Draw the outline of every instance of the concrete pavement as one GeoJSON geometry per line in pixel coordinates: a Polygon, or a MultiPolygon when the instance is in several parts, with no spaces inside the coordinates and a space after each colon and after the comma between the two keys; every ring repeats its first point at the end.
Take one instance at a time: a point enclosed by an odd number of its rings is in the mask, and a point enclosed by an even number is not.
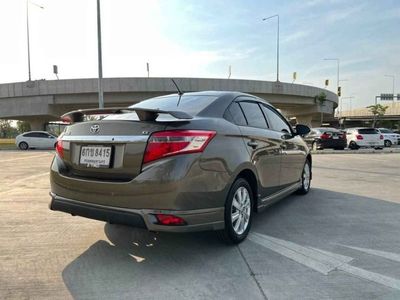
{"type": "Polygon", "coordinates": [[[147,231],[74,217],[48,209],[49,195],[48,168],[53,155],[52,151],[1,151],[0,159],[0,299],[152,299],[156,298],[195,299],[372,299],[400,299],[400,293],[400,189],[400,154],[314,155],[312,191],[306,196],[293,195],[256,216],[249,239],[238,246],[227,246],[221,243],[213,233],[181,234],[151,233],[147,231]]]}

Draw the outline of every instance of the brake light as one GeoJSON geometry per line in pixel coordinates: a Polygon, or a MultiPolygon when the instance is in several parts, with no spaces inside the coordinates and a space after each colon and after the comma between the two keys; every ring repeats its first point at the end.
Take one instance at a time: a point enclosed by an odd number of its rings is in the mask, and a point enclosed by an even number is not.
{"type": "Polygon", "coordinates": [[[319,137],[322,139],[328,139],[332,136],[326,133],[324,133],[319,137]]]}
{"type": "Polygon", "coordinates": [[[363,140],[363,136],[359,134],[357,134],[356,137],[357,140],[363,140]]]}
{"type": "Polygon", "coordinates": [[[57,141],[56,148],[56,152],[60,158],[64,158],[64,150],[69,150],[70,146],[70,142],[68,141],[63,141],[63,140],[59,138],[57,141]]]}
{"type": "Polygon", "coordinates": [[[158,224],[162,225],[173,226],[180,226],[185,225],[187,224],[185,220],[179,217],[173,215],[163,214],[155,214],[158,224]]]}
{"type": "Polygon", "coordinates": [[[62,142],[63,144],[62,140],[59,139],[57,142],[56,147],[56,153],[60,156],[58,157],[63,158],[64,156],[64,150],[63,146],[62,142]]]}
{"type": "Polygon", "coordinates": [[[382,135],[380,135],[380,139],[383,140],[384,138],[384,136],[382,135]]]}
{"type": "Polygon", "coordinates": [[[346,134],[344,132],[341,136],[342,139],[346,139],[346,134]]]}
{"type": "Polygon", "coordinates": [[[143,163],[147,163],[161,158],[181,154],[203,152],[207,145],[216,134],[216,131],[190,130],[177,130],[173,131],[164,131],[153,133],[149,138],[144,156],[143,163]]]}

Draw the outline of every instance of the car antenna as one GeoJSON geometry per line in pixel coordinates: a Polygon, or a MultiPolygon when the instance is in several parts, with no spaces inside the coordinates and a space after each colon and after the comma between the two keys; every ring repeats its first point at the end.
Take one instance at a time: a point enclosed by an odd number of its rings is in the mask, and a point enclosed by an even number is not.
{"type": "Polygon", "coordinates": [[[182,92],[177,84],[173,78],[171,78],[171,80],[175,86],[178,91],[179,98],[177,104],[178,107],[181,99],[181,96],[185,93],[183,92],[182,92]]]}

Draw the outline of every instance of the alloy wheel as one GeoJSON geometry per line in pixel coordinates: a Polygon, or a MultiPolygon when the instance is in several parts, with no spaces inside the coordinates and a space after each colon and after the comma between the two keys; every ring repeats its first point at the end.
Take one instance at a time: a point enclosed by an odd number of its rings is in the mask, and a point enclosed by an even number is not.
{"type": "Polygon", "coordinates": [[[251,208],[251,202],[249,192],[245,187],[241,186],[237,190],[234,195],[231,208],[231,216],[232,226],[235,233],[239,235],[243,234],[246,230],[248,226],[250,220],[251,208]]]}

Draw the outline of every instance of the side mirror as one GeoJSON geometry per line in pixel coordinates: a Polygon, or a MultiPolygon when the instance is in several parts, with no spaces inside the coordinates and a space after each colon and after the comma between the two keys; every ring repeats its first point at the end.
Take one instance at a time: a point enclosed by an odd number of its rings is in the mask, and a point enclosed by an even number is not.
{"type": "Polygon", "coordinates": [[[311,130],[308,126],[300,124],[297,124],[295,128],[296,131],[296,135],[304,136],[310,132],[311,130]]]}

